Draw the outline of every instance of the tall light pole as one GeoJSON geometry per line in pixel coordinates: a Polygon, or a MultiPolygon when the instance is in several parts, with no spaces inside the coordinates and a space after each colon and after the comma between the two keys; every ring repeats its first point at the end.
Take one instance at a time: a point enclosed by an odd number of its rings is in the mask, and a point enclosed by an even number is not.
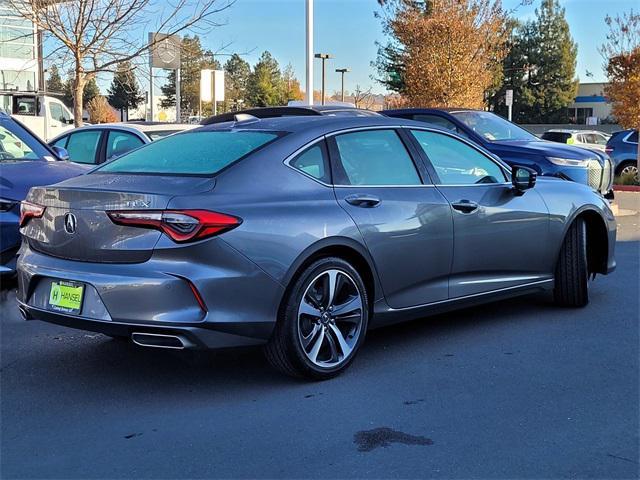
{"type": "Polygon", "coordinates": [[[323,53],[317,53],[314,58],[318,58],[322,60],[322,89],[321,87],[322,95],[321,104],[324,105],[325,101],[325,61],[333,57],[329,54],[323,53]]]}
{"type": "Polygon", "coordinates": [[[344,102],[344,91],[345,93],[344,84],[344,77],[345,73],[350,72],[350,68],[341,68],[334,70],[338,73],[341,73],[341,101],[344,102]]]}
{"type": "Polygon", "coordinates": [[[305,81],[306,87],[305,98],[307,105],[313,105],[313,29],[313,0],[306,0],[306,83],[305,81]]]}

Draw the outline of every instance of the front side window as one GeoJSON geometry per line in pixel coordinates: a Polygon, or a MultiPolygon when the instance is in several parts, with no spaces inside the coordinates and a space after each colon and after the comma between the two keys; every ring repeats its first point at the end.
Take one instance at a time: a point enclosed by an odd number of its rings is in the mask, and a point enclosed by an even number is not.
{"type": "Polygon", "coordinates": [[[109,159],[117,157],[127,152],[139,147],[145,143],[143,141],[133,134],[127,132],[115,131],[109,131],[106,149],[106,158],[109,159]]]}
{"type": "Polygon", "coordinates": [[[412,130],[413,134],[432,164],[440,180],[440,184],[447,185],[464,185],[502,183],[506,180],[503,170],[499,165],[474,148],[459,140],[448,135],[435,132],[412,130]]]}
{"type": "Polygon", "coordinates": [[[418,185],[422,183],[415,166],[404,145],[395,130],[370,130],[337,135],[335,139],[340,158],[341,176],[336,183],[350,185],[418,185]]]}
{"type": "Polygon", "coordinates": [[[257,131],[234,131],[197,131],[176,135],[172,135],[125,154],[106,164],[94,172],[101,173],[134,173],[180,175],[214,175],[224,168],[259,149],[279,137],[278,133],[257,131]]]}
{"type": "Polygon", "coordinates": [[[61,104],[56,103],[51,101],[50,106],[50,110],[51,118],[58,121],[65,123],[66,123],[63,111],[61,104]]]}
{"type": "Polygon", "coordinates": [[[25,130],[20,124],[12,120],[8,117],[0,117],[0,161],[7,160],[13,161],[18,160],[32,160],[53,158],[51,153],[32,135],[25,130]]]}
{"type": "Polygon", "coordinates": [[[289,162],[289,165],[325,183],[330,183],[331,180],[329,170],[328,163],[324,149],[321,144],[316,144],[298,155],[296,158],[289,162]]]}
{"type": "Polygon", "coordinates": [[[101,135],[103,131],[97,130],[88,130],[70,134],[68,140],[66,149],[72,162],[87,164],[94,164],[96,160],[96,153],[101,135]]]}

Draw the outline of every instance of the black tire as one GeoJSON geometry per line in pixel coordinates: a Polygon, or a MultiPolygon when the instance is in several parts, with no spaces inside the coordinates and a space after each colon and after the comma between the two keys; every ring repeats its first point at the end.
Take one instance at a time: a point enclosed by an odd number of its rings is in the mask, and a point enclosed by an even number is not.
{"type": "Polygon", "coordinates": [[[556,304],[566,307],[584,307],[589,303],[588,290],[588,284],[589,276],[587,254],[586,226],[584,220],[577,219],[570,227],[563,242],[556,267],[555,277],[554,298],[556,304]]]}
{"type": "Polygon", "coordinates": [[[315,380],[323,380],[331,378],[343,372],[353,361],[364,340],[368,324],[369,310],[369,298],[364,284],[360,275],[352,265],[338,257],[327,257],[315,261],[297,276],[283,301],[272,337],[265,347],[265,355],[273,367],[290,376],[315,380]],[[322,276],[326,272],[336,270],[347,275],[349,279],[353,281],[360,295],[362,307],[359,311],[361,316],[360,327],[353,348],[338,365],[330,367],[320,367],[310,360],[304,350],[300,339],[299,310],[303,297],[312,283],[322,276]]]}

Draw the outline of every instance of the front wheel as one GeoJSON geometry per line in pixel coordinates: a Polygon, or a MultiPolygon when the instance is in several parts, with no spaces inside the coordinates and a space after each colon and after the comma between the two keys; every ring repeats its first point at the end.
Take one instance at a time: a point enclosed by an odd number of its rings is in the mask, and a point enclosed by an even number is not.
{"type": "Polygon", "coordinates": [[[556,268],[555,277],[554,300],[558,305],[568,307],[584,307],[589,303],[588,290],[588,279],[589,275],[587,257],[586,225],[583,219],[577,219],[570,227],[562,245],[556,268]]]}
{"type": "Polygon", "coordinates": [[[369,299],[363,282],[359,274],[351,264],[339,258],[330,257],[316,261],[304,270],[288,293],[273,334],[265,349],[267,358],[274,367],[289,375],[319,380],[328,379],[344,371],[353,360],[364,339],[368,323],[369,299]]]}

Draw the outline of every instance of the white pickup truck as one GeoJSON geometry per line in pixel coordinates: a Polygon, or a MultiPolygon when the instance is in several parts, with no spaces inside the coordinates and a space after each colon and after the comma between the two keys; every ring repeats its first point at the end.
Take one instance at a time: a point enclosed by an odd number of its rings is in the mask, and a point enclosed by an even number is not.
{"type": "Polygon", "coordinates": [[[48,141],[66,131],[74,128],[73,115],[60,99],[39,93],[29,92],[0,91],[0,109],[20,121],[43,140],[48,141]]]}

